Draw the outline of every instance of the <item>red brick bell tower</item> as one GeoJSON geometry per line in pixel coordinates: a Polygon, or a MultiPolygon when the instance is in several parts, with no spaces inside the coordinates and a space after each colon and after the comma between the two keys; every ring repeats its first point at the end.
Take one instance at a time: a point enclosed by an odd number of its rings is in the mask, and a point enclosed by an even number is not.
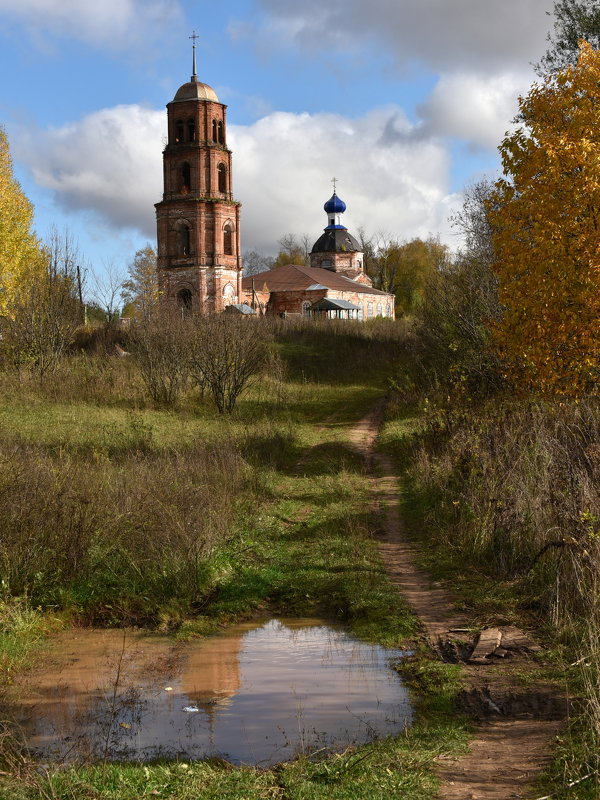
{"type": "Polygon", "coordinates": [[[227,148],[226,109],[211,87],[199,81],[196,72],[195,33],[193,34],[193,73],[190,81],[181,86],[172,101],[167,104],[168,124],[168,141],[163,153],[164,179],[163,200],[156,204],[158,257],[157,265],[159,286],[163,298],[177,303],[180,307],[203,313],[221,312],[227,306],[241,301],[240,203],[232,198],[232,152],[227,148]]]}

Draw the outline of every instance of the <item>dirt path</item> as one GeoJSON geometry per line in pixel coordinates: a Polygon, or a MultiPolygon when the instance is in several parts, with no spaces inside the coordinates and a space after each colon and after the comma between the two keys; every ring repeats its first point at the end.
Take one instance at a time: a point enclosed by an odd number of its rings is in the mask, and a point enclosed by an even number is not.
{"type": "MultiPolygon", "coordinates": [[[[469,688],[465,693],[465,705],[478,722],[469,752],[457,759],[438,759],[438,774],[442,781],[439,800],[504,800],[535,797],[528,788],[547,762],[550,743],[558,731],[565,713],[565,699],[556,695],[556,688],[540,680],[524,690],[521,683],[510,673],[526,659],[528,670],[535,669],[535,662],[523,655],[516,665],[513,660],[505,663],[467,664],[463,667],[469,688]]],[[[385,403],[381,401],[351,430],[351,443],[364,455],[384,521],[379,548],[390,577],[422,622],[426,641],[440,656],[457,654],[457,644],[473,624],[457,612],[450,596],[445,590],[432,584],[427,575],[416,566],[412,545],[403,537],[400,510],[400,489],[392,460],[384,454],[374,452],[374,445],[382,420],[385,403]]]]}

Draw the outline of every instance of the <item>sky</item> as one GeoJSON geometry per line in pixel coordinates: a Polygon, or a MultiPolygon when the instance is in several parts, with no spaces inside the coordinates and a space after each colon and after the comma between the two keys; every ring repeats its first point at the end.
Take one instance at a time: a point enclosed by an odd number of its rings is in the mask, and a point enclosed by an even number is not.
{"type": "Polygon", "coordinates": [[[237,0],[221,3],[195,0],[0,0],[0,122],[8,132],[16,176],[36,209],[36,231],[44,239],[53,227],[78,241],[81,259],[92,270],[125,270],[137,249],[156,240],[154,205],[162,196],[162,154],[166,131],[166,105],[192,72],[191,34],[197,32],[198,79],[212,86],[228,109],[228,143],[233,152],[233,195],[242,202],[242,248],[274,256],[279,238],[290,232],[317,239],[326,223],[323,204],[332,194],[332,177],[348,208],[343,221],[352,232],[402,240],[433,235],[453,247],[459,239],[449,219],[461,205],[463,188],[484,176],[496,177],[500,165],[497,148],[516,115],[518,94],[525,94],[536,76],[531,65],[545,53],[553,0],[237,0]]]}

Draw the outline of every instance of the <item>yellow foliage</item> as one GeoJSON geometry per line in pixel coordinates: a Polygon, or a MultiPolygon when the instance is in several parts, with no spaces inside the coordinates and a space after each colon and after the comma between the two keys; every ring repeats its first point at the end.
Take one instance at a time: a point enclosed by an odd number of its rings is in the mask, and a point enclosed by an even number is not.
{"type": "Polygon", "coordinates": [[[33,218],[33,207],[22,191],[13,174],[12,165],[6,132],[0,127],[0,315],[10,315],[10,310],[20,287],[28,286],[43,270],[43,256],[39,242],[31,229],[33,218]]]}
{"type": "Polygon", "coordinates": [[[567,395],[575,397],[598,391],[600,337],[600,52],[581,42],[578,63],[532,87],[527,97],[520,100],[521,117],[526,126],[506,137],[500,148],[506,177],[498,181],[489,205],[501,302],[504,307],[503,320],[496,326],[495,337],[512,379],[527,390],[546,395],[567,395]]]}

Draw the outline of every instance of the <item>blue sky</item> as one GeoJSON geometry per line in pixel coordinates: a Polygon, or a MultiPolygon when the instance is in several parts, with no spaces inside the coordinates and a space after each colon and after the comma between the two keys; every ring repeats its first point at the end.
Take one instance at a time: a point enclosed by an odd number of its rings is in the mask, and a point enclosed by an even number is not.
{"type": "Polygon", "coordinates": [[[317,0],[233,0],[225,5],[199,0],[104,0],[100,7],[89,0],[0,0],[0,62],[3,78],[0,96],[0,120],[9,133],[16,174],[36,208],[36,227],[43,237],[52,225],[72,232],[89,267],[101,271],[109,264],[123,271],[137,248],[154,239],[154,205],[161,195],[161,154],[166,120],[165,105],[191,73],[191,32],[198,32],[198,74],[228,105],[229,143],[234,153],[234,193],[242,202],[242,247],[269,253],[277,252],[277,239],[288,231],[317,238],[326,220],[321,206],[331,193],[331,177],[338,177],[338,192],[348,205],[345,222],[355,232],[360,226],[377,237],[405,239],[433,234],[452,244],[455,240],[447,219],[460,204],[462,187],[484,174],[495,174],[498,164],[496,149],[515,112],[517,95],[526,91],[535,76],[530,65],[544,53],[552,0],[317,0]]]}

